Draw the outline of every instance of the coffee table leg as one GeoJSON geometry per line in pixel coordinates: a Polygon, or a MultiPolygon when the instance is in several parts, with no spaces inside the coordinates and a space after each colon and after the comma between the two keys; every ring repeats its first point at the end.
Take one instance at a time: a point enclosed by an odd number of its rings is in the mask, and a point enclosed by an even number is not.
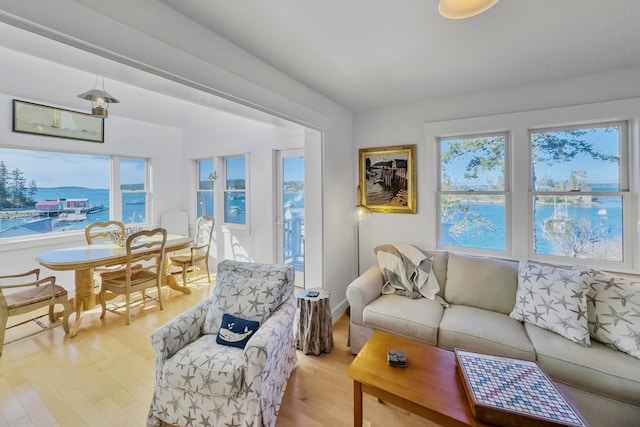
{"type": "Polygon", "coordinates": [[[362,392],[362,385],[359,381],[354,381],[354,427],[362,427],[363,417],[362,392]]]}

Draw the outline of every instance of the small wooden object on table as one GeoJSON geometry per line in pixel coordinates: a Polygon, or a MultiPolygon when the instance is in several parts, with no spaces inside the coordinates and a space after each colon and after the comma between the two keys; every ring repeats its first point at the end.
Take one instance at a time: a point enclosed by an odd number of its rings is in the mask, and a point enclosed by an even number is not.
{"type": "Polygon", "coordinates": [[[456,365],[462,378],[466,393],[474,415],[481,421],[507,427],[560,426],[586,427],[587,423],[578,412],[557,389],[552,381],[535,362],[482,354],[455,349],[456,365]]]}
{"type": "Polygon", "coordinates": [[[303,351],[306,354],[312,354],[317,355],[330,352],[333,346],[333,339],[332,322],[330,304],[330,292],[321,288],[312,288],[299,291],[296,294],[298,310],[296,322],[296,326],[294,330],[295,336],[296,348],[303,351]]]}
{"type": "Polygon", "coordinates": [[[460,377],[456,371],[455,353],[431,345],[376,330],[349,367],[347,373],[354,381],[354,426],[362,426],[363,416],[363,392],[374,396],[379,399],[404,409],[442,425],[451,426],[487,426],[475,418],[468,403],[460,377]],[[405,351],[407,366],[403,368],[390,366],[387,362],[387,353],[389,349],[405,351]]]}

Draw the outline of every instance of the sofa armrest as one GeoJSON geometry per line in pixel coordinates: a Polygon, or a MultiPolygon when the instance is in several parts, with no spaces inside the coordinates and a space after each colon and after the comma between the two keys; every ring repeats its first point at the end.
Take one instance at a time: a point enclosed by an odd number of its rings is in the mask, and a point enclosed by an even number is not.
{"type": "Polygon", "coordinates": [[[211,301],[208,299],[192,307],[153,331],[150,337],[152,346],[156,353],[156,363],[157,367],[161,367],[163,363],[183,347],[199,338],[202,334],[201,330],[211,301]]]}
{"type": "Polygon", "coordinates": [[[277,375],[280,366],[291,362],[283,359],[289,356],[288,347],[293,347],[293,321],[296,310],[296,300],[292,297],[284,302],[258,329],[255,335],[251,337],[244,348],[245,366],[245,380],[250,393],[257,397],[261,395],[263,382],[268,380],[268,375],[277,375]]]}
{"type": "Polygon", "coordinates": [[[349,284],[346,291],[346,295],[350,305],[350,319],[353,324],[363,325],[363,313],[364,307],[379,297],[382,293],[382,287],[384,283],[383,275],[376,264],[367,270],[349,284]]]}

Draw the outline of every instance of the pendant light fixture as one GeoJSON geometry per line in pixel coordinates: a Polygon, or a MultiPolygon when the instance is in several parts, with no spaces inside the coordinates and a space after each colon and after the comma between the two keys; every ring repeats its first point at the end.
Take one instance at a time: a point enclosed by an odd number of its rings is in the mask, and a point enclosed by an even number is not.
{"type": "Polygon", "coordinates": [[[95,84],[93,89],[78,95],[79,98],[90,101],[92,105],[92,116],[100,118],[108,118],[108,110],[110,103],[119,103],[120,101],[104,90],[104,77],[100,77],[101,85],[101,89],[98,88],[98,76],[96,76],[95,84]]]}
{"type": "Polygon", "coordinates": [[[438,8],[439,12],[443,17],[451,19],[461,19],[474,16],[484,12],[494,6],[499,0],[440,0],[438,8]]]}

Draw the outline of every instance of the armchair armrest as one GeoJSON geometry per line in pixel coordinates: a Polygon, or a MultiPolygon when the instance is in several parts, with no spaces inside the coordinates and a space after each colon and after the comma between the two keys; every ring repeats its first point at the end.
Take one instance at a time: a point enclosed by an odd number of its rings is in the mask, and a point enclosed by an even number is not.
{"type": "Polygon", "coordinates": [[[150,337],[151,343],[156,353],[156,365],[161,366],[163,362],[172,356],[183,347],[192,342],[201,336],[201,329],[205,319],[207,311],[211,303],[210,299],[207,299],[187,310],[178,316],[172,319],[151,333],[150,337]]]}
{"type": "Polygon", "coordinates": [[[289,355],[288,347],[293,347],[293,321],[296,309],[295,299],[292,297],[284,302],[260,327],[247,343],[244,349],[245,367],[245,381],[250,393],[260,396],[261,392],[262,382],[267,380],[265,372],[271,372],[275,375],[279,365],[286,365],[287,361],[282,360],[289,355]]]}
{"type": "Polygon", "coordinates": [[[346,291],[346,295],[350,305],[350,319],[353,324],[363,325],[363,313],[364,307],[379,297],[382,293],[382,287],[384,283],[383,275],[376,264],[367,270],[349,284],[346,291]]]}

